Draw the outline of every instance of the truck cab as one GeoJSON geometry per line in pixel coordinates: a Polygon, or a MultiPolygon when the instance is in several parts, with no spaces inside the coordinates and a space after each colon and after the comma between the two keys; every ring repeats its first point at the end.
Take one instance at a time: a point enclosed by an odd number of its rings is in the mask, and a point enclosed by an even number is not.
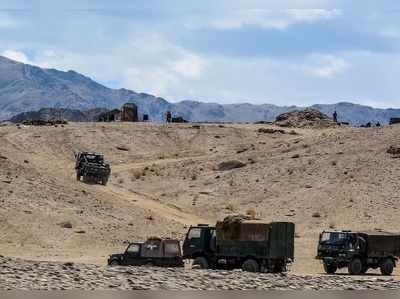
{"type": "Polygon", "coordinates": [[[335,273],[339,268],[348,267],[348,261],[352,259],[354,255],[355,256],[363,255],[360,245],[361,241],[356,237],[358,236],[350,231],[323,231],[319,237],[319,241],[317,259],[322,260],[325,272],[329,274],[335,273]]]}
{"type": "Polygon", "coordinates": [[[155,239],[150,239],[144,242],[137,242],[129,244],[124,252],[110,255],[108,261],[108,265],[113,266],[149,266],[172,267],[182,267],[184,265],[179,241],[168,239],[165,240],[153,238],[155,239]]]}
{"type": "Polygon", "coordinates": [[[201,268],[204,269],[208,268],[210,259],[210,257],[215,255],[216,249],[216,229],[214,226],[210,226],[206,224],[198,224],[200,225],[190,227],[186,235],[183,245],[183,259],[194,259],[193,265],[196,265],[201,268]]]}

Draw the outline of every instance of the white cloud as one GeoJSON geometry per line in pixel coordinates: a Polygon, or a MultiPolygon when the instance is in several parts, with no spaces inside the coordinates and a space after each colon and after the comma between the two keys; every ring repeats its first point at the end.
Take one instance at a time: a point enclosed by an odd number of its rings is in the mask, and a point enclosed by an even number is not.
{"type": "Polygon", "coordinates": [[[310,55],[305,64],[302,68],[304,69],[305,73],[313,76],[330,79],[336,77],[336,76],[345,72],[349,69],[349,64],[343,59],[339,57],[332,55],[310,55]]]}
{"type": "Polygon", "coordinates": [[[293,25],[300,23],[306,23],[311,24],[317,22],[329,20],[336,18],[342,15],[341,10],[335,9],[330,10],[324,9],[289,9],[281,10],[259,9],[245,9],[228,12],[218,16],[210,16],[208,19],[204,20],[204,16],[200,19],[189,20],[187,23],[189,28],[195,28],[210,27],[215,29],[224,30],[239,29],[246,26],[256,26],[265,29],[269,29],[284,30],[293,25]]]}
{"type": "Polygon", "coordinates": [[[28,58],[23,52],[14,50],[6,50],[2,52],[1,55],[10,59],[23,63],[29,63],[29,59],[28,58]]]}

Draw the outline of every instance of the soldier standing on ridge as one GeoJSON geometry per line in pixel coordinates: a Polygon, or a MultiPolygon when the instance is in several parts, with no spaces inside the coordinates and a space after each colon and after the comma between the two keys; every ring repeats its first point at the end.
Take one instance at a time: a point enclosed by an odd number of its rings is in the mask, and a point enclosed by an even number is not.
{"type": "Polygon", "coordinates": [[[172,122],[172,115],[171,111],[167,111],[166,114],[166,122],[168,123],[172,122]]]}
{"type": "Polygon", "coordinates": [[[338,123],[336,122],[338,122],[337,116],[338,116],[336,109],[333,114],[333,118],[334,122],[338,123]]]}

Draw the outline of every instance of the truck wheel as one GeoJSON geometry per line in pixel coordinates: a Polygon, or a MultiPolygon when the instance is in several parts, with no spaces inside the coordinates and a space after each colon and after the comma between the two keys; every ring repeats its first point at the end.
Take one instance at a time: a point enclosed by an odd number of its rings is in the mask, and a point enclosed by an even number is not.
{"type": "Polygon", "coordinates": [[[386,275],[389,276],[393,273],[394,267],[394,263],[392,259],[388,258],[384,260],[380,268],[382,275],[386,275]]]}
{"type": "Polygon", "coordinates": [[[120,264],[118,260],[115,259],[113,260],[109,263],[109,266],[113,266],[112,267],[116,266],[120,266],[120,264]]]}
{"type": "Polygon", "coordinates": [[[328,264],[325,262],[323,263],[324,269],[324,271],[328,274],[333,274],[337,271],[338,267],[336,265],[332,264],[328,264]]]}
{"type": "Polygon", "coordinates": [[[105,186],[106,186],[107,182],[107,180],[108,179],[104,178],[101,180],[101,184],[105,186]]]}
{"type": "Polygon", "coordinates": [[[248,272],[259,272],[259,265],[257,261],[253,259],[249,259],[245,261],[242,266],[242,270],[248,272]]]}
{"type": "Polygon", "coordinates": [[[81,175],[78,173],[76,174],[76,178],[79,182],[81,178],[81,175]]]}
{"type": "Polygon", "coordinates": [[[363,265],[362,261],[358,258],[354,258],[350,263],[348,267],[348,271],[350,275],[360,275],[362,273],[363,265]]]}
{"type": "Polygon", "coordinates": [[[198,257],[194,259],[192,266],[193,269],[208,269],[209,265],[208,260],[206,258],[202,257],[198,257]]]}

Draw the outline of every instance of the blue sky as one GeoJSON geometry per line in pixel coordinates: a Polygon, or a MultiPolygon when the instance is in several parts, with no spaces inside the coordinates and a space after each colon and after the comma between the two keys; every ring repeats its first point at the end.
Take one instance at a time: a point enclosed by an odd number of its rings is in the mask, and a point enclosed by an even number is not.
{"type": "Polygon", "coordinates": [[[130,89],[162,96],[171,101],[192,100],[226,103],[250,102],[259,104],[268,103],[283,105],[301,105],[347,101],[379,107],[400,107],[400,1],[287,0],[275,1],[262,0],[212,1],[164,1],[158,0],[136,1],[132,0],[108,1],[66,1],[40,0],[36,1],[0,0],[0,55],[44,67],[78,71],[110,87],[130,89]]]}

